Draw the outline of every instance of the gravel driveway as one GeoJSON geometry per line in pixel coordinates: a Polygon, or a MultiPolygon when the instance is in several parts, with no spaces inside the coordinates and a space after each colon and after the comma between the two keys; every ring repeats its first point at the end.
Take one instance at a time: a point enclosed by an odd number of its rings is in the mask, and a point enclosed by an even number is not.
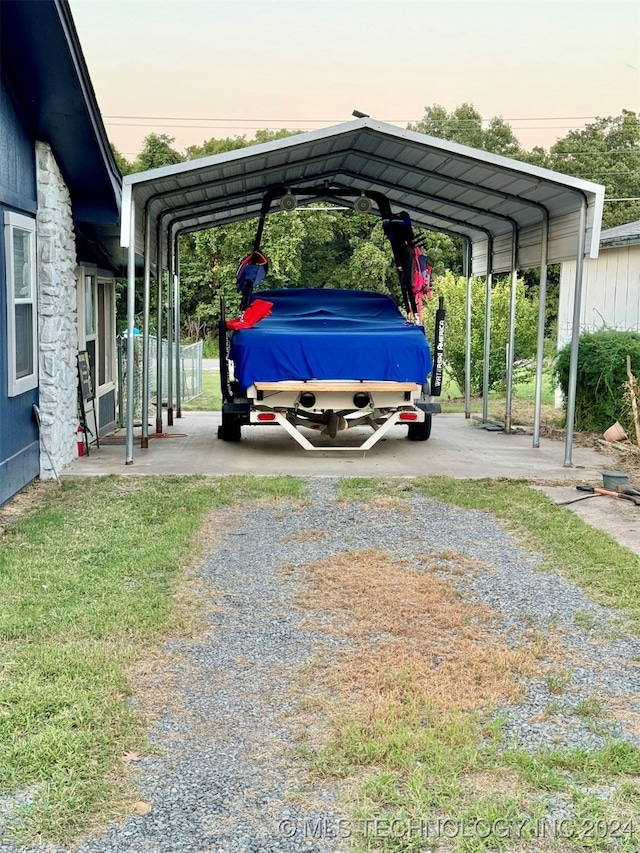
{"type": "MultiPolygon", "coordinates": [[[[353,550],[375,548],[416,564],[418,555],[448,548],[487,568],[454,579],[464,596],[494,608],[505,639],[531,625],[552,625],[562,644],[570,674],[562,713],[546,719],[542,711],[553,697],[543,679],[529,679],[524,703],[504,709],[507,738],[527,748],[560,743],[592,749],[603,743],[604,732],[596,732],[581,715],[571,713],[571,706],[588,697],[627,697],[630,717],[640,714],[638,684],[640,641],[629,635],[619,615],[589,601],[580,590],[558,576],[538,571],[538,555],[522,551],[491,515],[476,511],[465,511],[413,494],[410,512],[391,506],[376,511],[364,503],[337,503],[334,479],[309,480],[310,503],[294,507],[235,509],[217,549],[203,560],[201,572],[211,596],[208,615],[210,627],[198,641],[173,641],[166,647],[173,673],[163,709],[150,737],[161,753],[136,763],[140,800],[151,804],[148,813],[132,817],[78,846],[76,853],[283,853],[345,850],[338,839],[304,839],[295,829],[297,820],[326,815],[330,821],[340,815],[338,789],[332,784],[311,784],[295,754],[303,719],[297,711],[299,674],[321,648],[326,655],[343,640],[323,629],[321,620],[309,621],[292,599],[303,582],[295,572],[282,572],[283,563],[297,565],[353,550]]],[[[638,729],[621,719],[610,720],[607,736],[640,744],[638,729]]],[[[0,853],[17,853],[16,849],[0,842],[0,853]]],[[[58,853],[57,848],[40,846],[37,853],[58,853]]]]}

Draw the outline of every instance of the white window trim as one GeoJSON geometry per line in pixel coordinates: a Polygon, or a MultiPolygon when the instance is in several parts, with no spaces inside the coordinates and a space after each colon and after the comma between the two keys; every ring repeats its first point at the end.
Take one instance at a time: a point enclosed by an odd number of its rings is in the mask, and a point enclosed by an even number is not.
{"type": "Polygon", "coordinates": [[[104,342],[105,354],[108,347],[112,373],[112,377],[102,385],[98,385],[98,396],[100,397],[116,388],[117,364],[116,341],[115,329],[116,319],[115,294],[115,277],[112,275],[98,272],[96,284],[98,289],[101,285],[109,288],[109,297],[110,330],[112,333],[104,342]]]}
{"type": "Polygon", "coordinates": [[[85,315],[86,306],[85,303],[85,276],[94,276],[93,302],[94,312],[93,322],[95,328],[97,321],[97,307],[96,303],[97,289],[97,275],[98,271],[96,265],[86,264],[82,264],[77,267],[75,272],[77,301],[78,335],[78,344],[79,350],[85,350],[88,341],[95,340],[96,336],[96,332],[87,334],[85,315]]]}
{"type": "Polygon", "coordinates": [[[8,386],[8,397],[14,397],[38,387],[38,326],[37,293],[36,250],[36,219],[5,210],[4,222],[7,305],[8,386]],[[33,234],[30,244],[31,291],[30,298],[33,314],[33,337],[32,341],[33,351],[33,372],[27,376],[16,378],[15,340],[16,335],[15,324],[14,262],[13,253],[13,230],[14,226],[33,234]]]}

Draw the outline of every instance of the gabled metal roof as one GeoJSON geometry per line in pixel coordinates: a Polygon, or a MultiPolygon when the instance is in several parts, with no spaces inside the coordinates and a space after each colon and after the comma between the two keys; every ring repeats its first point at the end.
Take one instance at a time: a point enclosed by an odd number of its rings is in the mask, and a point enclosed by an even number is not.
{"type": "Polygon", "coordinates": [[[549,217],[548,264],[575,258],[580,229],[580,211],[583,200],[587,203],[585,256],[598,257],[604,186],[366,118],[328,128],[125,177],[123,184],[122,246],[129,246],[130,206],[132,198],[136,208],[136,254],[144,254],[145,212],[150,217],[152,257],[155,261],[156,227],[160,216],[164,227],[171,221],[176,229],[198,230],[257,216],[265,191],[280,186],[326,186],[358,190],[377,189],[387,195],[395,211],[408,210],[416,227],[456,234],[469,239],[473,247],[473,273],[484,274],[487,270],[487,248],[489,235],[493,241],[492,273],[512,270],[514,241],[517,268],[539,266],[542,253],[543,219],[549,217]]]}

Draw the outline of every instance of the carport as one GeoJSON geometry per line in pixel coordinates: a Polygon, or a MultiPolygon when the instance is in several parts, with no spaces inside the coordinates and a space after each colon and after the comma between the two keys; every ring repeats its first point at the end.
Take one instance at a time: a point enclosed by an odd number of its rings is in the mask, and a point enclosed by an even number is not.
{"type": "MultiPolygon", "coordinates": [[[[376,190],[386,195],[395,211],[407,210],[416,227],[460,237],[465,245],[467,370],[465,387],[466,413],[470,417],[471,276],[484,276],[486,285],[483,419],[487,419],[492,280],[495,274],[511,273],[511,292],[506,381],[505,431],[510,432],[517,271],[529,267],[540,267],[540,304],[538,326],[533,446],[539,447],[547,265],[576,259],[573,324],[564,465],[572,465],[580,306],[584,257],[597,257],[605,187],[520,162],[390,125],[366,117],[328,128],[189,162],[124,177],[120,244],[128,249],[128,365],[133,363],[136,266],[142,266],[144,279],[143,314],[143,399],[141,448],[148,448],[149,316],[151,276],[154,272],[158,289],[158,339],[163,331],[162,293],[164,269],[168,272],[167,301],[168,305],[167,338],[178,359],[180,285],[178,244],[180,235],[259,216],[264,194],[282,188],[294,187],[302,194],[305,188],[325,186],[334,202],[338,190],[345,190],[344,205],[353,204],[353,194],[376,190]]],[[[133,370],[127,370],[126,464],[133,463],[133,370]]],[[[169,371],[168,420],[173,422],[173,390],[169,371]]],[[[157,406],[156,433],[162,433],[162,405],[157,406]]],[[[176,373],[177,413],[180,417],[179,369],[176,373]]],[[[158,400],[162,400],[161,370],[158,364],[158,400]]]]}

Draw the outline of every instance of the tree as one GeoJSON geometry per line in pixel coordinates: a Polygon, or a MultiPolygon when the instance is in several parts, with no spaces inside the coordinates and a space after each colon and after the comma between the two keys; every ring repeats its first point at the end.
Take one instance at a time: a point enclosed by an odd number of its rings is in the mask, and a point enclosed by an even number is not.
{"type": "MultiPolygon", "coordinates": [[[[606,198],[640,198],[640,115],[624,109],[619,117],[598,118],[594,123],[586,125],[584,129],[571,131],[551,147],[548,158],[547,166],[561,172],[606,185],[606,198]]],[[[608,228],[640,219],[640,201],[616,202],[605,201],[603,227],[608,228]]]]}
{"type": "Polygon", "coordinates": [[[151,133],[145,137],[142,150],[132,165],[131,172],[139,172],[179,163],[184,161],[184,156],[171,147],[175,139],[165,134],[161,134],[151,133]]]}
{"type": "Polygon", "coordinates": [[[300,132],[282,129],[277,131],[271,130],[257,130],[253,139],[247,140],[245,136],[228,137],[221,139],[211,138],[199,146],[194,145],[186,148],[186,159],[191,160],[202,157],[214,155],[244,148],[250,146],[288,137],[300,132]]]}
{"type": "Polygon", "coordinates": [[[228,137],[221,139],[212,138],[199,145],[188,146],[186,150],[186,159],[191,160],[214,155],[244,148],[251,144],[243,137],[236,137],[232,138],[228,137]]]}
{"type": "MultiPolygon", "coordinates": [[[[181,304],[183,316],[197,319],[205,335],[214,333],[220,316],[220,297],[224,298],[228,315],[236,315],[240,306],[240,296],[236,289],[236,271],[240,260],[250,252],[254,242],[256,223],[252,219],[203,231],[184,238],[181,243],[181,304]]],[[[275,287],[297,286],[300,282],[303,247],[306,231],[301,214],[278,212],[267,216],[261,248],[269,259],[268,285],[275,287]]]]}
{"type": "Polygon", "coordinates": [[[132,169],[132,164],[122,155],[114,144],[110,142],[110,147],[115,160],[118,167],[123,176],[131,173],[132,169]]]}
{"type": "Polygon", "coordinates": [[[449,114],[441,105],[426,106],[423,120],[409,125],[409,129],[490,152],[519,159],[523,158],[524,152],[509,124],[500,117],[492,117],[485,130],[483,120],[479,112],[470,104],[464,103],[449,114]]]}
{"type": "MultiPolygon", "coordinates": [[[[447,313],[446,324],[444,357],[447,367],[460,387],[464,388],[465,366],[465,325],[466,279],[448,272],[434,282],[434,294],[444,296],[447,313]]],[[[489,381],[489,389],[503,381],[505,370],[505,350],[508,339],[508,327],[510,292],[510,276],[499,276],[492,290],[492,318],[489,381]]],[[[483,393],[484,317],[486,296],[485,281],[481,278],[473,278],[472,284],[471,388],[473,394],[483,393]]],[[[523,280],[519,280],[517,286],[514,360],[531,358],[536,352],[538,300],[526,298],[523,280]]],[[[425,327],[429,338],[432,334],[439,300],[435,298],[425,304],[425,327]]]]}

